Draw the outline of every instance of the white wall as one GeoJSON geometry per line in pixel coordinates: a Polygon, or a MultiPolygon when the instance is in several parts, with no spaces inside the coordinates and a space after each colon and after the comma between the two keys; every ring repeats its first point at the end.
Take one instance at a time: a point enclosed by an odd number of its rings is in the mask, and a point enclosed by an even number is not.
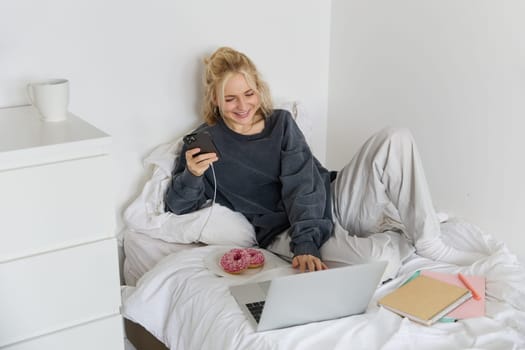
{"type": "Polygon", "coordinates": [[[70,79],[71,91],[70,110],[113,136],[117,179],[117,201],[119,214],[136,193],[144,175],[140,160],[157,145],[177,138],[199,123],[202,59],[220,46],[231,46],[244,52],[252,58],[270,85],[276,101],[300,100],[313,119],[313,149],[320,159],[325,157],[328,77],[330,2],[319,0],[271,0],[250,4],[240,0],[193,0],[189,1],[155,0],[146,1],[102,0],[18,0],[0,2],[0,107],[27,104],[24,85],[31,80],[60,77],[70,79]]]}
{"type": "Polygon", "coordinates": [[[519,217],[525,213],[525,163],[524,159],[525,141],[525,37],[525,2],[518,0],[437,0],[431,1],[409,0],[333,0],[332,5],[332,25],[330,63],[329,106],[327,157],[329,166],[338,167],[342,166],[369,134],[385,126],[407,126],[412,130],[420,149],[437,209],[451,212],[469,220],[508,245],[521,258],[525,257],[525,231],[519,217]]]}

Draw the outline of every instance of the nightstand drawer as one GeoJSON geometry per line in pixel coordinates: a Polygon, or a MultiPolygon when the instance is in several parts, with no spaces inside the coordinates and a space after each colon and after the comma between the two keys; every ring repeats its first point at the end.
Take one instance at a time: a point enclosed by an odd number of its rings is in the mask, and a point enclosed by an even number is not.
{"type": "Polygon", "coordinates": [[[123,333],[122,318],[118,315],[113,317],[82,325],[67,329],[63,331],[40,337],[3,348],[3,350],[109,350],[124,349],[123,341],[124,337],[123,333]]]}
{"type": "Polygon", "coordinates": [[[0,233],[0,262],[6,260],[103,238],[114,235],[114,223],[115,215],[111,165],[109,155],[93,157],[32,167],[0,171],[0,214],[2,225],[0,233]]]}
{"type": "Polygon", "coordinates": [[[120,302],[120,293],[116,239],[112,238],[71,248],[11,261],[0,264],[0,315],[5,315],[0,318],[0,347],[19,341],[57,331],[79,324],[119,314],[120,302]]]}

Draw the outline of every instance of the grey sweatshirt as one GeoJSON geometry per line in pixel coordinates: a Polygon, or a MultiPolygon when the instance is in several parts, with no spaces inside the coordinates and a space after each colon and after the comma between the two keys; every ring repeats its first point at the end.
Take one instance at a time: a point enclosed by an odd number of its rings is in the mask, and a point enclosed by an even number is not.
{"type": "MultiPolygon", "coordinates": [[[[262,132],[254,135],[244,135],[236,133],[227,127],[221,119],[213,127],[204,124],[197,128],[197,132],[207,130],[211,135],[220,155],[219,159],[214,165],[217,183],[216,202],[244,215],[254,226],[258,243],[263,248],[267,247],[277,235],[291,227],[291,251],[296,255],[309,254],[320,257],[319,248],[330,236],[333,228],[330,199],[330,172],[321,165],[311,152],[301,132],[288,111],[276,110],[265,120],[265,126],[262,132]]],[[[185,153],[187,148],[184,146],[180,157],[177,161],[165,196],[166,210],[179,214],[189,213],[200,208],[205,201],[213,197],[214,187],[212,171],[208,169],[202,177],[194,176],[186,167],[185,153]]]]}

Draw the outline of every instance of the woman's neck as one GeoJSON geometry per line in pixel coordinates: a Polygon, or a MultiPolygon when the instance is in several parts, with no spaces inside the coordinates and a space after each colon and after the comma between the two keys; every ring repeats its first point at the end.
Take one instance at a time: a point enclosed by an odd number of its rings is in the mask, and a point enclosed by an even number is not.
{"type": "Polygon", "coordinates": [[[236,133],[243,135],[252,135],[260,133],[264,130],[265,122],[265,118],[260,115],[255,115],[253,123],[246,125],[241,125],[230,123],[227,119],[223,119],[226,126],[236,133]]]}

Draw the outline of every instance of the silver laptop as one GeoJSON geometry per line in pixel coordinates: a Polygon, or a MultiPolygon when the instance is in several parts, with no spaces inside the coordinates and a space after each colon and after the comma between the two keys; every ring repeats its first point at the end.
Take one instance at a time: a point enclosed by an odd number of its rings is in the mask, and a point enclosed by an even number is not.
{"type": "Polygon", "coordinates": [[[230,287],[230,291],[250,322],[258,332],[342,317],[364,313],[379,283],[387,265],[385,261],[333,268],[327,270],[295,274],[287,276],[278,277],[270,281],[252,283],[230,287]]]}

